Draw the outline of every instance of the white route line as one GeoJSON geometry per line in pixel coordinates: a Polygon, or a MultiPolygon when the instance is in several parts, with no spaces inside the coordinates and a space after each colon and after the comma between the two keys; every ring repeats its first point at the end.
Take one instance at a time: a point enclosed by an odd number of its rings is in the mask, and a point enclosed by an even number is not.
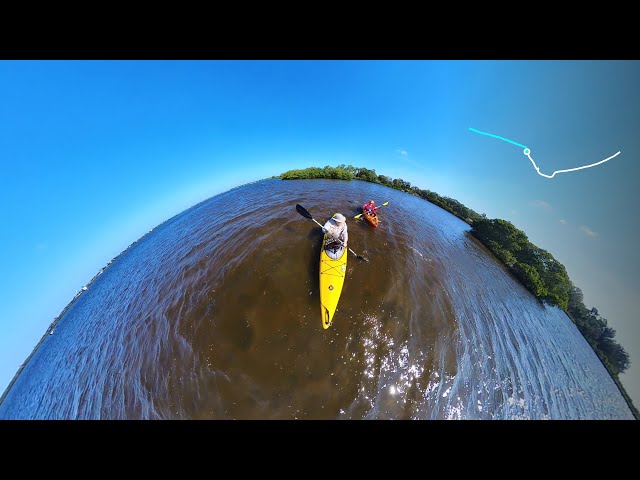
{"type": "Polygon", "coordinates": [[[550,175],[545,174],[540,172],[540,168],[536,164],[532,158],[530,154],[531,152],[529,148],[525,148],[523,153],[528,157],[537,173],[542,176],[546,178],[552,178],[558,173],[562,173],[580,170],[596,166],[608,161],[620,154],[621,152],[619,151],[615,154],[605,159],[595,163],[587,165],[574,168],[555,171],[550,175]]]}

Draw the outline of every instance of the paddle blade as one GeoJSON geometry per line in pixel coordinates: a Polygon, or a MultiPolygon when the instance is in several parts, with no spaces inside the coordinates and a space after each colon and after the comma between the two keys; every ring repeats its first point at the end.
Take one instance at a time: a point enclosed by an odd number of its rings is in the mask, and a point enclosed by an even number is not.
{"type": "Polygon", "coordinates": [[[366,261],[364,262],[369,262],[369,260],[361,255],[358,254],[350,248],[347,249],[359,259],[366,261]]]}
{"type": "Polygon", "coordinates": [[[358,219],[364,214],[359,214],[355,216],[354,215],[354,219],[358,219]]]}
{"type": "Polygon", "coordinates": [[[298,204],[296,204],[296,209],[299,214],[309,219],[313,219],[310,213],[300,205],[298,204]]]}
{"type": "Polygon", "coordinates": [[[386,206],[390,203],[388,201],[384,203],[383,202],[382,206],[386,206]]]}

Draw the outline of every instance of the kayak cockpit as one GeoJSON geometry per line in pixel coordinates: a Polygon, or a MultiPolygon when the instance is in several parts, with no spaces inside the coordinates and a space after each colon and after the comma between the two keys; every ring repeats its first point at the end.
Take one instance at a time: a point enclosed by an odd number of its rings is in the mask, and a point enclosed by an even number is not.
{"type": "Polygon", "coordinates": [[[324,250],[328,257],[332,259],[337,260],[341,258],[344,252],[344,246],[340,242],[336,241],[327,240],[325,244],[324,250]]]}

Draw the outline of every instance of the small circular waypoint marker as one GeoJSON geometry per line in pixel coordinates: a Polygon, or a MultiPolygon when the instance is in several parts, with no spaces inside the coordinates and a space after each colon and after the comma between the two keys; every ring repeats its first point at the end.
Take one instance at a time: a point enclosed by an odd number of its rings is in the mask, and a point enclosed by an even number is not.
{"type": "Polygon", "coordinates": [[[531,151],[530,150],[529,148],[525,148],[523,152],[525,156],[526,155],[529,155],[531,151]]]}

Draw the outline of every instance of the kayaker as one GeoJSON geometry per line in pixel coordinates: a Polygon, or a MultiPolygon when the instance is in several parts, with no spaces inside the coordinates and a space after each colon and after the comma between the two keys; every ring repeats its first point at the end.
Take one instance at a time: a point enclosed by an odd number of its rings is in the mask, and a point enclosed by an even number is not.
{"type": "Polygon", "coordinates": [[[326,233],[335,240],[336,239],[342,242],[345,248],[347,247],[348,238],[348,234],[345,216],[339,213],[335,213],[325,224],[322,229],[323,233],[326,233]]]}
{"type": "Polygon", "coordinates": [[[368,201],[370,202],[363,204],[362,209],[364,213],[368,213],[374,215],[376,214],[376,210],[380,207],[375,207],[375,202],[372,200],[368,201]]]}

